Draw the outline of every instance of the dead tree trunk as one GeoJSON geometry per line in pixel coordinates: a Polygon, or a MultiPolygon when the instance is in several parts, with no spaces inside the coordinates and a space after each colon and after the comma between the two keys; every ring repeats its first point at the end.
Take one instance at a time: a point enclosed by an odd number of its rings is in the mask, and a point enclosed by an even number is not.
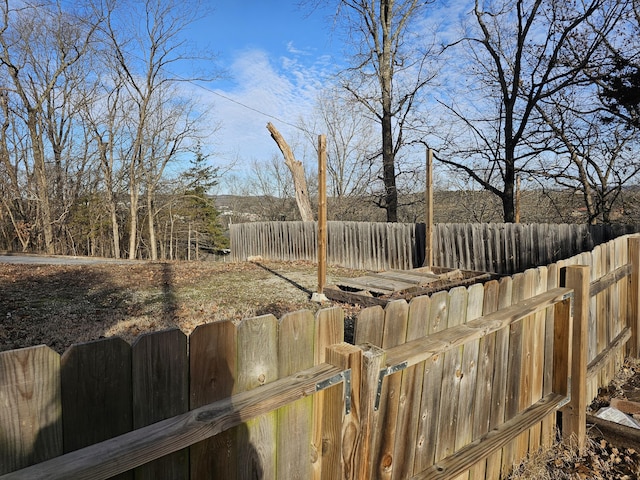
{"type": "Polygon", "coordinates": [[[302,221],[313,221],[314,217],[309,198],[303,165],[300,161],[296,160],[291,149],[280,133],[273,124],[269,122],[267,128],[275,142],[276,142],[284,157],[286,166],[288,167],[292,175],[294,184],[296,201],[301,217],[302,221]]]}

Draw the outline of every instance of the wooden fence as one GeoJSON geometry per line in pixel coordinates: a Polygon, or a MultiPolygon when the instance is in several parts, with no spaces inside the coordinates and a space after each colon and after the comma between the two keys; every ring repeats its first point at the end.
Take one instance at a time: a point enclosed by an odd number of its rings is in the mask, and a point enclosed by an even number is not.
{"type": "MultiPolygon", "coordinates": [[[[638,231],[635,225],[519,224],[435,224],[434,229],[434,266],[507,274],[514,274],[539,265],[546,265],[591,249],[618,236],[638,231]]],[[[425,251],[425,224],[414,224],[328,221],[327,263],[351,268],[378,271],[390,269],[407,269],[423,266],[425,251]]],[[[261,222],[231,225],[231,257],[240,262],[251,256],[260,256],[265,259],[288,261],[302,260],[317,261],[316,222],[261,222]]]]}
{"type": "Polygon", "coordinates": [[[343,342],[344,312],[339,308],[289,313],[278,320],[270,315],[234,322],[219,322],[198,327],[189,338],[176,330],[142,336],[131,346],[117,337],[73,346],[61,356],[43,346],[0,353],[0,475],[0,479],[127,478],[181,479],[436,478],[501,478],[530,451],[553,442],[558,408],[562,411],[562,434],[584,438],[586,405],[622,364],[626,348],[637,357],[640,250],[639,237],[621,237],[580,255],[496,281],[465,287],[363,310],[355,322],[355,346],[343,342]]]}

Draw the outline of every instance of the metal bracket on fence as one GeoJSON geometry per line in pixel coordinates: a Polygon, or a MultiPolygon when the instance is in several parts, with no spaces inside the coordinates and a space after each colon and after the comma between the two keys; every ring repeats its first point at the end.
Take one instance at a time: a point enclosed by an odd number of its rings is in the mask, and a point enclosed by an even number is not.
{"type": "Polygon", "coordinates": [[[351,369],[347,369],[332,377],[316,384],[316,392],[329,388],[340,383],[344,383],[345,409],[345,414],[349,414],[351,411],[351,369]]]}
{"type": "Polygon", "coordinates": [[[402,363],[392,366],[386,368],[381,370],[379,375],[377,389],[376,398],[374,408],[375,412],[379,409],[381,398],[381,394],[383,382],[385,377],[407,368],[409,363],[403,361],[402,363]]]}

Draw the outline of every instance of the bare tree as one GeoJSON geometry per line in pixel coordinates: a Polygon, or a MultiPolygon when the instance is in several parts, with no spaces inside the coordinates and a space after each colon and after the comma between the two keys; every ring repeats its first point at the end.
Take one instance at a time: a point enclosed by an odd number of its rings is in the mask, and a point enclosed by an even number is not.
{"type": "Polygon", "coordinates": [[[61,174],[61,152],[69,131],[62,118],[70,112],[62,110],[56,102],[71,76],[67,76],[88,50],[98,24],[98,20],[89,20],[67,11],[62,11],[57,4],[20,2],[17,7],[11,7],[9,0],[5,0],[0,6],[0,66],[11,82],[11,91],[21,104],[15,114],[21,117],[27,129],[33,163],[33,170],[37,186],[38,208],[44,240],[44,248],[47,253],[55,253],[53,224],[55,220],[50,194],[61,195],[59,189],[61,181],[51,181],[51,175],[47,166],[47,147],[51,147],[54,153],[56,176],[61,174]]]}
{"type": "Polygon", "coordinates": [[[275,154],[269,162],[251,162],[251,178],[248,187],[244,193],[259,197],[260,201],[255,203],[257,210],[251,209],[260,219],[273,220],[299,219],[300,212],[292,200],[295,190],[291,174],[275,154]]]}
{"type": "Polygon", "coordinates": [[[598,104],[594,86],[580,89],[576,88],[569,89],[552,103],[548,102],[535,106],[556,142],[553,146],[553,154],[539,155],[537,159],[540,166],[532,171],[532,175],[548,179],[582,197],[588,223],[609,223],[613,220],[614,206],[619,198],[625,185],[637,178],[640,168],[635,156],[640,144],[637,139],[637,132],[628,127],[626,120],[613,121],[605,116],[602,106],[598,104]]]}
{"type": "MultiPolygon", "coordinates": [[[[119,9],[109,16],[105,32],[110,42],[114,64],[128,93],[127,106],[130,116],[131,139],[128,148],[129,218],[129,259],[136,259],[138,242],[138,212],[142,185],[146,186],[147,208],[152,200],[154,187],[168,160],[176,151],[159,151],[157,142],[149,141],[149,135],[154,129],[153,121],[162,123],[168,117],[161,110],[168,106],[166,94],[170,86],[186,80],[172,73],[172,67],[190,58],[191,53],[181,36],[185,29],[201,15],[198,2],[181,2],[158,0],[146,0],[140,3],[135,2],[119,3],[119,9]],[[142,28],[136,28],[142,18],[142,28]]],[[[150,237],[149,246],[151,259],[157,258],[157,254],[152,211],[150,211],[148,224],[150,237]]],[[[174,143],[170,149],[179,146],[184,139],[184,132],[174,132],[179,136],[168,139],[174,143]]]]}
{"type": "Polygon", "coordinates": [[[463,171],[477,183],[500,198],[502,203],[504,220],[512,223],[515,219],[515,184],[518,173],[526,168],[529,160],[548,148],[545,140],[540,137],[539,130],[544,121],[538,114],[537,105],[560,94],[569,87],[588,81],[584,74],[586,67],[597,61],[602,43],[612,32],[625,2],[610,2],[606,0],[590,0],[586,2],[566,2],[559,0],[515,0],[482,2],[477,0],[473,12],[475,27],[469,26],[470,33],[461,44],[468,47],[469,60],[459,64],[473,75],[466,83],[467,94],[462,101],[449,98],[442,101],[457,120],[458,128],[452,130],[447,140],[450,147],[438,157],[441,162],[463,171]]]}
{"type": "Polygon", "coordinates": [[[415,120],[413,113],[426,86],[434,79],[437,69],[433,67],[434,53],[421,24],[432,1],[418,0],[339,0],[335,21],[346,28],[349,36],[349,46],[353,48],[350,62],[351,66],[341,74],[341,84],[375,119],[380,126],[379,154],[382,166],[381,173],[384,191],[378,206],[385,208],[387,221],[394,222],[398,220],[398,174],[397,163],[400,159],[399,152],[407,142],[408,127],[415,120]]]}
{"type": "Polygon", "coordinates": [[[377,153],[371,143],[373,135],[374,123],[364,115],[361,105],[352,98],[344,98],[344,93],[335,88],[329,88],[322,92],[318,98],[314,116],[310,119],[303,120],[301,126],[311,145],[317,146],[317,132],[325,133],[327,137],[327,163],[328,191],[330,206],[329,212],[330,218],[347,219],[356,215],[359,211],[365,196],[369,195],[380,171],[375,158],[377,153]]]}

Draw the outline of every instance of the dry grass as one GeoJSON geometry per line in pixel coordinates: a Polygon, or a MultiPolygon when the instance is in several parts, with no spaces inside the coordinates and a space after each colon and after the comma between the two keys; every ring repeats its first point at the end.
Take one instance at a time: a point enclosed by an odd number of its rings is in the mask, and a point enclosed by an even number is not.
{"type": "Polygon", "coordinates": [[[532,455],[515,468],[513,472],[507,479],[512,480],[581,480],[588,479],[599,480],[603,479],[620,480],[630,480],[640,478],[640,455],[635,450],[619,448],[600,438],[590,435],[584,452],[580,453],[575,444],[558,443],[548,450],[542,450],[532,455]]]}
{"type": "MultiPolygon", "coordinates": [[[[131,343],[139,334],[176,326],[188,334],[199,324],[223,320],[238,320],[269,313],[279,317],[288,312],[303,309],[314,311],[336,303],[318,304],[310,301],[310,295],[317,287],[317,273],[315,265],[307,262],[266,262],[259,264],[244,262],[234,263],[137,262],[129,264],[84,265],[32,265],[0,264],[0,351],[46,343],[60,353],[72,344],[110,336],[120,336],[131,343]]],[[[331,266],[328,271],[328,282],[338,276],[355,276],[363,273],[331,266]]],[[[350,313],[353,307],[344,306],[350,313]]]]}

